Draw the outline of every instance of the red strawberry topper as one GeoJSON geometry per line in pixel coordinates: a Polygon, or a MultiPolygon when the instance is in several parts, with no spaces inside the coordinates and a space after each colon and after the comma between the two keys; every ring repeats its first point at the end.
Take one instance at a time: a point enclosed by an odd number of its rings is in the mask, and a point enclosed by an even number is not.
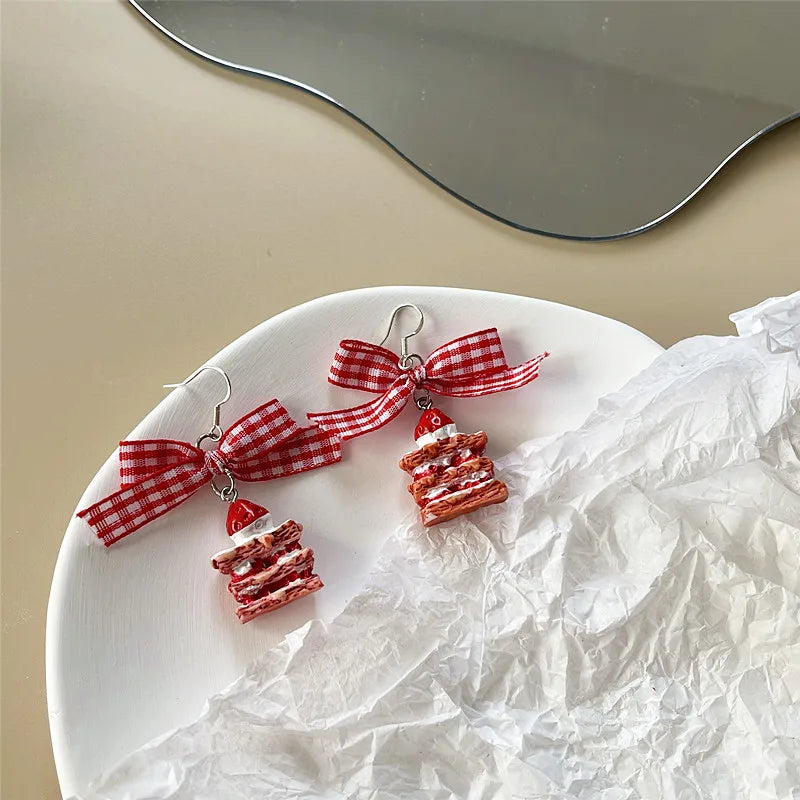
{"type": "Polygon", "coordinates": [[[231,503],[228,512],[226,524],[227,534],[231,536],[251,524],[256,520],[268,514],[268,510],[260,505],[244,499],[237,499],[231,503]]]}
{"type": "Polygon", "coordinates": [[[435,408],[431,408],[424,411],[414,432],[414,439],[418,440],[422,437],[430,434],[434,434],[442,428],[448,425],[455,425],[454,421],[440,410],[435,408]]]}

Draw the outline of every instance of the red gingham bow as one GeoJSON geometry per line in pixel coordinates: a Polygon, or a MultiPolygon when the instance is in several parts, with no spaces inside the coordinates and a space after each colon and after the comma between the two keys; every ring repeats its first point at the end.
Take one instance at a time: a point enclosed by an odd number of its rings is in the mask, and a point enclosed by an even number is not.
{"type": "Polygon", "coordinates": [[[396,354],[380,346],[357,340],[342,340],[334,357],[328,380],[333,384],[382,394],[377,399],[356,407],[331,412],[309,413],[308,419],[345,440],[370,432],[386,424],[400,412],[416,389],[426,389],[436,394],[454,397],[475,397],[518,388],[534,380],[538,375],[539,363],[550,354],[544,353],[516,367],[507,366],[497,329],[491,328],[461,337],[434,350],[424,364],[407,369],[400,368],[396,354]]]}
{"type": "Polygon", "coordinates": [[[277,400],[273,399],[236,422],[224,433],[215,450],[203,450],[186,442],[159,439],[120,442],[120,490],[78,513],[93,529],[107,547],[186,500],[204,484],[227,469],[237,479],[245,481],[263,481],[317,468],[341,460],[341,446],[336,436],[315,426],[301,428],[277,400]]]}

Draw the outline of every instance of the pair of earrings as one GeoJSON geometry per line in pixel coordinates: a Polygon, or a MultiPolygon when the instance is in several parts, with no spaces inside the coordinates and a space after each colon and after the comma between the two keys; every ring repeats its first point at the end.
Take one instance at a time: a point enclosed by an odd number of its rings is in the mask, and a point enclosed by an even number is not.
{"type": "Polygon", "coordinates": [[[332,384],[379,394],[374,401],[348,409],[308,414],[311,426],[301,427],[275,398],[223,430],[220,425],[220,407],[231,398],[231,382],[226,372],[217,366],[203,366],[182,382],[164,388],[183,387],[205,370],[217,372],[225,381],[226,395],[214,407],[211,429],[192,443],[161,439],[120,442],[120,490],[78,513],[108,547],[181,503],[208,482],[219,499],[229,504],[226,527],[232,545],[211,558],[212,567],[227,576],[239,619],[244,623],[324,587],[314,568],[314,552],[300,544],[302,525],[291,519],[275,526],[267,509],[238,496],[237,481],[272,480],[341,461],[341,442],[370,432],[392,421],[412,398],[422,415],[414,433],[416,450],[404,455],[399,466],[412,477],[409,490],[421,511],[423,525],[432,526],[508,498],[506,486],[494,476],[494,463],[484,455],[488,437],[483,432],[460,434],[451,418],[433,406],[432,393],[452,397],[475,397],[522,387],[536,378],[545,353],[516,367],[508,367],[496,328],[465,335],[434,350],[427,359],[408,351],[408,340],[421,331],[425,317],[417,305],[404,304],[393,311],[386,336],[378,345],[351,339],[340,341],[328,379],[332,384]],[[420,317],[414,331],[402,337],[400,357],[383,347],[401,309],[412,308],[420,317]],[[207,441],[217,444],[215,449],[200,448],[207,441]]]}

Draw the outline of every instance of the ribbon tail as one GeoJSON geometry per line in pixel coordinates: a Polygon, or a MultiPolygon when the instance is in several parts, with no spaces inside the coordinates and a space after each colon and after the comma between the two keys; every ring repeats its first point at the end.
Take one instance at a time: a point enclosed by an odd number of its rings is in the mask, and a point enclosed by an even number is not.
{"type": "Polygon", "coordinates": [[[519,388],[531,382],[538,377],[540,364],[550,353],[545,352],[534,358],[517,366],[471,376],[469,380],[450,381],[444,380],[429,381],[432,390],[439,394],[452,397],[478,397],[519,388]]]}
{"type": "Polygon", "coordinates": [[[379,398],[359,406],[330,412],[307,413],[308,418],[321,428],[334,434],[341,440],[348,440],[376,430],[391,421],[405,406],[413,390],[413,383],[404,376],[398,380],[379,398]]]}
{"type": "Polygon", "coordinates": [[[77,516],[85,520],[107,547],[132,533],[185,501],[209,480],[209,473],[193,463],[186,463],[176,467],[171,467],[151,477],[121,490],[78,512],[77,516]]]}
{"type": "Polygon", "coordinates": [[[236,478],[247,481],[264,481],[308,471],[340,461],[342,457],[341,442],[338,436],[315,425],[301,428],[297,434],[258,457],[231,464],[232,472],[236,478]]]}

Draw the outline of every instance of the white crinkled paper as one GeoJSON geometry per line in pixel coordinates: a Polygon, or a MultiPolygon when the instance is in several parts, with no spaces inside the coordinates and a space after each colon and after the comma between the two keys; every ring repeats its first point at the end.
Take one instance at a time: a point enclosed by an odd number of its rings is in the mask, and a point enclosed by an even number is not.
{"type": "Polygon", "coordinates": [[[605,398],[580,430],[521,446],[498,464],[511,496],[506,503],[427,531],[413,517],[390,537],[368,582],[333,624],[312,622],[292,634],[210,703],[199,721],[139,750],[94,785],[85,798],[220,800],[250,798],[590,798],[600,800],[647,798],[800,798],[800,293],[734,315],[741,337],[689,339],[673,347],[618,393],[605,398]]]}

